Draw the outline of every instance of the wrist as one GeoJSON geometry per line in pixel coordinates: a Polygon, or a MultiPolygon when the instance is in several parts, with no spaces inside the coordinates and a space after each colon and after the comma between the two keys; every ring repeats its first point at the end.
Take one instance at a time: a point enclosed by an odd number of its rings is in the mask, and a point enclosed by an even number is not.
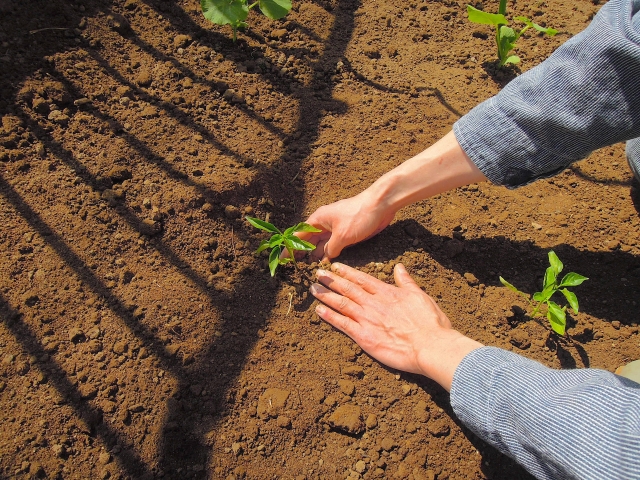
{"type": "Polygon", "coordinates": [[[453,329],[447,329],[443,328],[430,336],[429,344],[424,346],[418,353],[418,364],[422,374],[427,377],[435,381],[448,391],[450,391],[454,375],[457,368],[464,358],[472,351],[482,347],[482,344],[468,337],[453,329]]]}

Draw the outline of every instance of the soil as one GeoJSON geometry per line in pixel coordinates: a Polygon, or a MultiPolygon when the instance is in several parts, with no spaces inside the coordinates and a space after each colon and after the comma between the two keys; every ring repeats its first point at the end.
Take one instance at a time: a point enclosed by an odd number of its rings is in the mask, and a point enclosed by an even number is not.
{"type": "MultiPolygon", "coordinates": [[[[304,219],[320,205],[356,194],[382,174],[431,144],[449,130],[453,122],[585,27],[599,7],[596,1],[518,1],[518,12],[561,31],[553,39],[528,32],[519,42],[520,68],[497,70],[491,28],[467,23],[464,2],[320,0],[297,2],[284,20],[273,22],[254,13],[234,44],[229,28],[208,24],[195,1],[143,0],[23,2],[0,0],[0,250],[0,478],[333,479],[337,478],[478,479],[531,478],[523,469],[474,436],[453,416],[446,391],[428,380],[385,368],[313,314],[313,303],[307,291],[317,263],[283,267],[271,279],[265,257],[253,253],[264,235],[242,220],[248,213],[284,227],[304,219]]],[[[600,150],[555,177],[513,191],[488,184],[470,185],[401,210],[393,224],[372,240],[346,250],[339,260],[392,283],[392,266],[402,261],[425,291],[434,296],[459,330],[484,343],[512,350],[555,368],[602,368],[610,371],[640,356],[637,296],[640,285],[640,194],[625,161],[623,144],[600,150]],[[551,334],[548,326],[525,316],[526,301],[499,284],[499,274],[526,292],[538,290],[551,248],[567,267],[591,278],[577,289],[581,313],[569,315],[568,339],[551,334]]],[[[495,12],[496,2],[488,1],[483,8],[495,12]]]]}

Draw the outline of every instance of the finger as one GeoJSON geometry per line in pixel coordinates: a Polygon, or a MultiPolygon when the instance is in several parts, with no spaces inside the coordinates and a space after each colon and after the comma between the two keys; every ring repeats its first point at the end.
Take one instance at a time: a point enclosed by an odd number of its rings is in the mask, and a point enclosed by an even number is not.
{"type": "Polygon", "coordinates": [[[337,240],[337,236],[332,236],[326,244],[324,250],[324,254],[327,259],[338,257],[342,251],[347,245],[345,245],[337,240]]]}
{"type": "Polygon", "coordinates": [[[399,263],[394,267],[394,279],[397,286],[401,288],[414,289],[421,290],[420,288],[407,271],[403,264],[399,263]]]}
{"type": "Polygon", "coordinates": [[[360,313],[361,307],[356,302],[345,296],[337,293],[321,284],[315,283],[310,288],[311,293],[319,300],[323,303],[339,313],[347,316],[353,319],[360,313]]]}
{"type": "Polygon", "coordinates": [[[355,334],[356,335],[359,324],[350,318],[340,314],[329,308],[324,305],[318,304],[315,310],[318,316],[325,321],[339,330],[343,332],[353,339],[355,334]]]}
{"type": "Polygon", "coordinates": [[[319,282],[333,291],[354,301],[361,306],[363,298],[367,293],[360,285],[329,271],[322,269],[318,269],[316,275],[319,282]]]}
{"type": "Polygon", "coordinates": [[[332,271],[339,276],[357,285],[368,293],[373,294],[377,293],[380,289],[381,286],[386,285],[385,283],[365,273],[341,263],[333,263],[331,267],[332,271]]]}

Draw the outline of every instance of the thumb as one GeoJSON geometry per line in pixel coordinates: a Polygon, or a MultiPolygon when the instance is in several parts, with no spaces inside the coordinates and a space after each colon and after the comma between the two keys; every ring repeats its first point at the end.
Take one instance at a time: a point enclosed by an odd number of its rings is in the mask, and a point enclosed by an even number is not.
{"type": "Polygon", "coordinates": [[[397,286],[401,288],[416,289],[420,290],[420,288],[413,279],[407,271],[403,264],[397,263],[394,269],[394,279],[397,286]]]}
{"type": "Polygon", "coordinates": [[[324,255],[325,259],[329,259],[334,258],[339,256],[344,247],[332,236],[327,242],[324,247],[324,255]]]}

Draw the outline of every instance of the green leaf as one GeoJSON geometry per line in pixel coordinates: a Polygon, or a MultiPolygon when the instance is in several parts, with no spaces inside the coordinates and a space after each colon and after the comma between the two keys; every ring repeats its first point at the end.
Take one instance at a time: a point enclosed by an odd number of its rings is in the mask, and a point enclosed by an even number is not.
{"type": "Polygon", "coordinates": [[[510,64],[516,64],[520,62],[520,58],[516,55],[511,55],[505,60],[503,65],[510,64]]]}
{"type": "Polygon", "coordinates": [[[535,292],[533,296],[533,299],[539,302],[545,302],[555,293],[556,289],[552,286],[540,292],[535,292]]]}
{"type": "Polygon", "coordinates": [[[285,245],[288,241],[288,245],[292,250],[310,251],[315,250],[316,246],[309,242],[302,240],[292,235],[285,238],[285,245]]]}
{"type": "Polygon", "coordinates": [[[261,241],[259,246],[255,253],[257,254],[270,247],[270,241],[267,239],[265,239],[261,241]]]}
{"type": "Polygon", "coordinates": [[[555,286],[557,275],[553,266],[549,266],[546,270],[543,282],[543,290],[546,290],[554,286],[555,286]]]}
{"type": "Polygon", "coordinates": [[[549,301],[548,304],[548,308],[547,317],[550,323],[553,330],[560,335],[564,335],[566,328],[566,315],[565,311],[553,302],[549,301]]]}
{"type": "Polygon", "coordinates": [[[269,247],[275,247],[281,245],[283,241],[283,235],[279,234],[274,234],[269,240],[269,247]]]}
{"type": "Polygon", "coordinates": [[[258,0],[259,7],[263,14],[269,18],[274,20],[282,18],[291,10],[292,4],[290,0],[258,0]]]}
{"type": "Polygon", "coordinates": [[[482,11],[475,8],[470,5],[467,5],[467,11],[469,20],[474,23],[483,24],[494,25],[496,26],[509,24],[505,16],[501,14],[493,14],[482,11]]]}
{"type": "Polygon", "coordinates": [[[588,280],[588,277],[585,277],[574,272],[572,272],[565,275],[561,281],[559,287],[564,287],[577,286],[582,284],[586,280],[588,280]]]}
{"type": "Polygon", "coordinates": [[[302,222],[295,226],[294,231],[295,232],[322,232],[322,230],[315,227],[314,227],[308,223],[302,222]]]}
{"type": "Polygon", "coordinates": [[[579,310],[579,306],[577,297],[574,293],[570,291],[565,288],[565,289],[560,290],[563,294],[569,303],[572,309],[577,314],[579,310]]]}
{"type": "Polygon", "coordinates": [[[201,6],[204,16],[213,23],[220,25],[225,25],[229,24],[235,27],[241,26],[248,15],[248,8],[246,4],[240,0],[201,0],[201,6]]]}
{"type": "Polygon", "coordinates": [[[252,217],[245,217],[246,220],[252,225],[257,228],[274,233],[281,233],[275,226],[268,222],[252,217]]]}
{"type": "Polygon", "coordinates": [[[514,17],[514,20],[524,23],[530,27],[533,27],[533,22],[529,19],[527,17],[521,16],[518,16],[514,17]]]}
{"type": "Polygon", "coordinates": [[[272,278],[275,274],[276,269],[279,264],[279,259],[281,251],[281,247],[276,247],[271,250],[269,257],[269,267],[271,274],[272,278]]]}
{"type": "Polygon", "coordinates": [[[531,26],[537,30],[550,36],[555,36],[558,32],[558,31],[550,27],[545,28],[533,22],[531,22],[531,26]]]}
{"type": "Polygon", "coordinates": [[[555,274],[556,277],[563,269],[563,264],[553,250],[552,250],[548,252],[548,256],[550,265],[553,267],[555,274]]]}
{"type": "Polygon", "coordinates": [[[525,293],[519,290],[514,286],[505,280],[503,277],[499,276],[499,279],[502,284],[506,287],[514,292],[528,297],[529,296],[525,293]]]}

